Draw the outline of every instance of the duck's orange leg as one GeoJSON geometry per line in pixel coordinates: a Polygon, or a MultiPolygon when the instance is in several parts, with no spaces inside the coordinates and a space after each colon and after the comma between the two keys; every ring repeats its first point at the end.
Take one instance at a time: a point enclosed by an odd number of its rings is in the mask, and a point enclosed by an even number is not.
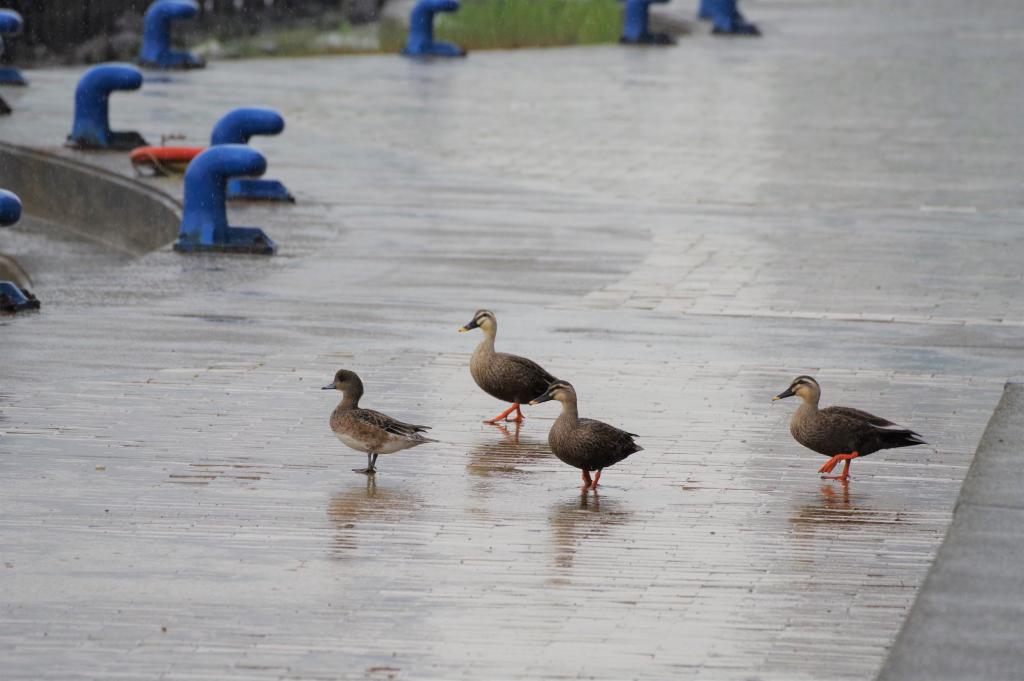
{"type": "Polygon", "coordinates": [[[591,479],[589,471],[585,470],[581,470],[582,476],[583,484],[581,489],[585,491],[590,489],[594,483],[591,479]]]}
{"type": "Polygon", "coordinates": [[[602,470],[598,469],[594,475],[593,481],[590,487],[591,489],[596,490],[598,486],[599,481],[601,477],[602,470]]]}
{"type": "Polygon", "coordinates": [[[514,407],[516,412],[516,417],[508,420],[517,423],[522,423],[525,417],[521,411],[520,404],[518,403],[514,403],[514,407]]]}
{"type": "Polygon", "coordinates": [[[849,480],[849,471],[852,460],[859,457],[859,452],[853,452],[849,454],[841,454],[833,456],[828,462],[819,469],[819,473],[831,473],[838,461],[844,461],[844,468],[842,474],[838,476],[823,476],[823,479],[832,479],[844,481],[849,480]]]}
{"type": "Polygon", "coordinates": [[[514,411],[518,412],[518,417],[510,420],[517,421],[517,422],[522,421],[522,414],[519,408],[519,403],[514,403],[512,406],[497,416],[489,420],[485,420],[484,423],[494,424],[504,419],[514,411]]]}

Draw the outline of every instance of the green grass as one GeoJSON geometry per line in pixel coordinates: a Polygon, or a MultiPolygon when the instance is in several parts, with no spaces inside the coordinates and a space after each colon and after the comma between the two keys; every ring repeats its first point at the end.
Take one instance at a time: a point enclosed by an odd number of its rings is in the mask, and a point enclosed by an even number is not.
{"type": "MultiPolygon", "coordinates": [[[[621,9],[616,0],[464,0],[458,12],[437,15],[435,26],[435,39],[454,43],[467,50],[528,48],[617,42],[620,33],[621,9]]],[[[392,53],[401,49],[405,41],[406,29],[382,21],[379,34],[381,50],[392,53]]]]}
{"type": "MultiPolygon", "coordinates": [[[[468,50],[529,48],[617,42],[621,24],[621,6],[616,0],[464,0],[458,12],[438,14],[435,21],[435,37],[439,40],[454,43],[468,50]]],[[[251,36],[226,38],[222,46],[224,58],[246,58],[266,56],[292,57],[329,54],[398,53],[405,44],[407,28],[395,20],[381,20],[375,31],[373,26],[350,27],[341,22],[334,31],[312,26],[281,29],[251,36]]]]}

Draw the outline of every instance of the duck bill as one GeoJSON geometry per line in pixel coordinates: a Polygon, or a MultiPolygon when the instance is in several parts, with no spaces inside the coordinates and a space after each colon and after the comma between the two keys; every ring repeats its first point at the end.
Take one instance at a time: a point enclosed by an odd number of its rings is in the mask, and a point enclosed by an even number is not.
{"type": "Polygon", "coordinates": [[[321,390],[332,390],[334,389],[334,385],[333,384],[329,384],[322,387],[321,390]]]}
{"type": "Polygon", "coordinates": [[[532,400],[527,404],[532,405],[536,405],[545,402],[550,401],[552,398],[549,393],[544,393],[544,394],[532,400]]]}
{"type": "Polygon", "coordinates": [[[771,401],[775,401],[783,399],[794,396],[795,394],[791,389],[787,388],[785,391],[773,397],[771,401]]]}
{"type": "Polygon", "coordinates": [[[457,332],[463,333],[475,329],[479,327],[475,320],[474,320],[459,328],[457,332]]]}

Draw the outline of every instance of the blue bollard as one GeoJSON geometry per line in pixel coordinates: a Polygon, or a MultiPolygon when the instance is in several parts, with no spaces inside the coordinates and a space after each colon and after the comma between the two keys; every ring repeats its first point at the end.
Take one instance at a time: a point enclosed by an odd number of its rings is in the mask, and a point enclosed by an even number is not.
{"type": "MultiPolygon", "coordinates": [[[[214,126],[211,136],[211,146],[227,144],[247,144],[252,135],[277,135],[283,131],[285,123],[283,117],[276,111],[266,108],[239,108],[228,113],[214,126]]],[[[227,199],[232,200],[237,199],[294,202],[294,198],[281,182],[275,180],[238,178],[230,180],[227,186],[227,199]]]]}
{"type": "Polygon", "coordinates": [[[709,6],[709,0],[700,0],[697,13],[697,20],[710,20],[712,16],[711,10],[709,6]]]}
{"type": "Polygon", "coordinates": [[[109,129],[109,96],[115,90],[138,90],[144,81],[141,72],[133,66],[124,64],[103,64],[91,68],[80,79],[76,89],[73,127],[68,139],[68,145],[82,149],[99,149],[128,150],[148,144],[138,132],[114,132],[109,129]]]}
{"type": "Polygon", "coordinates": [[[747,22],[737,8],[737,0],[703,0],[702,8],[706,10],[713,24],[712,33],[717,35],[760,36],[761,32],[756,25],[747,22]]]}
{"type": "MultiPolygon", "coordinates": [[[[0,9],[0,55],[3,55],[3,36],[15,36],[21,33],[23,26],[23,20],[20,14],[14,10],[0,9]]],[[[26,86],[28,82],[17,68],[9,67],[0,67],[0,84],[7,85],[26,86]]]]}
{"type": "Polygon", "coordinates": [[[189,52],[173,50],[171,46],[171,25],[173,21],[193,18],[199,13],[199,5],[192,0],[157,0],[150,5],[145,14],[144,23],[143,41],[138,60],[139,64],[150,68],[169,69],[184,69],[201,68],[205,66],[205,60],[189,52]]]}
{"type": "Polygon", "coordinates": [[[17,223],[20,219],[22,212],[22,205],[18,196],[9,190],[0,189],[0,226],[9,226],[17,223]]]}
{"type": "Polygon", "coordinates": [[[459,8],[458,0],[419,0],[413,8],[410,17],[410,26],[406,44],[401,54],[408,56],[416,56],[461,57],[466,55],[465,51],[453,44],[435,41],[433,37],[433,27],[434,15],[438,12],[456,12],[459,8]]]}
{"type": "Polygon", "coordinates": [[[237,144],[224,144],[209,148],[197,156],[189,165],[184,178],[184,207],[178,242],[174,246],[174,250],[181,252],[222,252],[272,255],[276,249],[275,243],[259,228],[228,226],[226,212],[226,186],[229,178],[239,176],[260,176],[266,170],[266,161],[261,154],[249,146],[237,144]]]}
{"type": "MultiPolygon", "coordinates": [[[[29,290],[21,288],[12,281],[0,281],[0,313],[12,313],[27,310],[41,308],[38,300],[29,290]]],[[[22,210],[22,205],[18,196],[9,191],[0,189],[0,226],[8,226],[17,223],[21,216],[22,210]]]]}
{"type": "Polygon", "coordinates": [[[651,33],[648,28],[648,19],[649,5],[655,3],[664,3],[670,0],[625,0],[625,4],[622,33],[619,42],[623,44],[646,45],[673,45],[676,41],[666,33],[651,33]]]}

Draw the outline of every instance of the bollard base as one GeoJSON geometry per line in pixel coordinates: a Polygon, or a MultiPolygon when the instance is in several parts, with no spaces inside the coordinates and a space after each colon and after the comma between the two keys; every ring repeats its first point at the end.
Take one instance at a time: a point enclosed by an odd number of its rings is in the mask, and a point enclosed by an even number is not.
{"type": "Polygon", "coordinates": [[[736,36],[759,37],[762,35],[760,30],[756,25],[748,23],[744,21],[731,21],[724,25],[715,25],[712,30],[712,35],[729,36],[736,36]]]}
{"type": "Polygon", "coordinates": [[[28,290],[20,288],[12,282],[8,281],[0,281],[0,312],[10,314],[23,311],[40,309],[41,305],[37,298],[28,290]]]}
{"type": "Polygon", "coordinates": [[[19,69],[11,67],[2,67],[0,70],[0,85],[27,86],[28,82],[19,69]]]}
{"type": "Polygon", "coordinates": [[[423,45],[408,45],[402,50],[401,54],[408,57],[463,57],[467,56],[467,51],[453,44],[441,42],[433,42],[423,45]]]}
{"type": "Polygon", "coordinates": [[[130,131],[123,132],[107,132],[105,141],[94,135],[81,135],[77,137],[69,135],[67,139],[67,146],[82,150],[104,150],[129,151],[141,146],[148,146],[147,142],[138,132],[130,131]]]}
{"type": "Polygon", "coordinates": [[[144,68],[166,70],[188,70],[205,68],[206,64],[205,59],[188,52],[171,52],[153,59],[140,58],[137,63],[144,68]]]}
{"type": "Polygon", "coordinates": [[[646,46],[650,45],[659,46],[671,46],[677,44],[676,39],[665,33],[647,33],[635,38],[630,38],[622,35],[619,40],[620,44],[646,46]]]}
{"type": "Polygon", "coordinates": [[[239,254],[272,255],[276,252],[276,243],[259,228],[245,227],[227,227],[227,240],[219,243],[201,243],[183,236],[174,244],[173,249],[180,253],[232,253],[239,254]]]}
{"type": "Polygon", "coordinates": [[[242,200],[284,202],[294,203],[295,199],[280,181],[273,180],[251,179],[233,179],[228,182],[226,196],[228,200],[242,200]]]}
{"type": "Polygon", "coordinates": [[[757,26],[748,22],[737,7],[737,0],[702,0],[701,11],[706,11],[713,24],[712,34],[723,36],[741,36],[756,37],[762,35],[757,26]]]}

